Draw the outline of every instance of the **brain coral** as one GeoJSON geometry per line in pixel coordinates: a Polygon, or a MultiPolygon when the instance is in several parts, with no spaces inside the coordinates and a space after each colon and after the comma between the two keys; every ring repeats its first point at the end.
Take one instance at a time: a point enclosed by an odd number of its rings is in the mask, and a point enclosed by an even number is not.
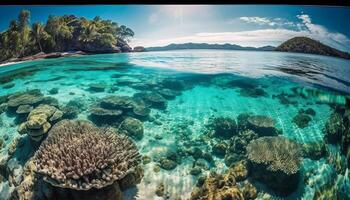
{"type": "Polygon", "coordinates": [[[52,127],[47,138],[42,144],[34,156],[34,162],[37,168],[36,172],[43,175],[43,179],[54,186],[64,188],[69,188],[77,190],[88,190],[92,188],[102,188],[107,186],[133,172],[135,168],[140,162],[140,155],[135,145],[128,137],[117,134],[111,129],[107,128],[103,129],[98,128],[89,122],[85,121],[63,120],[52,127]]]}
{"type": "Polygon", "coordinates": [[[250,142],[247,147],[247,153],[248,159],[254,163],[267,165],[267,169],[270,171],[281,171],[287,174],[295,174],[299,169],[301,158],[302,152],[300,146],[296,143],[292,141],[282,137],[262,137],[257,139],[250,142]]]}

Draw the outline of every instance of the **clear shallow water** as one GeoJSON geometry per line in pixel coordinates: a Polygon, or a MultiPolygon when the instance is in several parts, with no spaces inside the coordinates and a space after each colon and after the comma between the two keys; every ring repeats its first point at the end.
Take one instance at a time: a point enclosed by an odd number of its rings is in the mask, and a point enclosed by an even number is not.
{"type": "MultiPolygon", "coordinates": [[[[267,116],[275,120],[275,127],[282,131],[282,136],[302,144],[324,142],[324,126],[333,111],[335,105],[344,106],[350,93],[350,61],[328,57],[287,53],[244,51],[191,50],[187,51],[152,52],[129,54],[107,54],[62,58],[21,63],[0,68],[1,91],[0,96],[30,89],[39,89],[44,95],[56,98],[61,106],[71,101],[79,102],[83,106],[76,118],[90,120],[90,108],[101,99],[110,95],[127,96],[146,91],[157,91],[163,88],[171,88],[179,83],[183,86],[174,99],[168,99],[166,109],[152,108],[150,115],[152,119],[143,121],[144,130],[143,139],[135,141],[141,154],[152,158],[152,162],[143,166],[145,171],[141,184],[124,192],[125,199],[163,199],[155,194],[156,187],[164,182],[166,192],[170,199],[180,198],[185,199],[189,198],[199,176],[190,175],[194,160],[192,156],[184,156],[174,170],[162,170],[154,172],[155,166],[159,165],[157,159],[167,151],[179,151],[184,148],[199,147],[212,154],[215,164],[208,170],[202,172],[203,176],[211,170],[221,172],[227,169],[223,158],[212,153],[213,144],[219,141],[216,137],[203,142],[202,138],[211,119],[217,117],[227,117],[236,119],[242,113],[267,116]],[[304,128],[299,126],[293,121],[301,109],[313,109],[316,115],[310,115],[310,120],[304,128]],[[104,91],[95,92],[91,90],[91,84],[101,84],[104,91]],[[58,94],[50,93],[51,88],[58,88],[58,94]],[[172,80],[171,84],[166,84],[168,80],[172,80]]],[[[330,155],[315,159],[304,157],[300,168],[304,177],[296,191],[286,197],[290,199],[309,199],[314,197],[316,193],[324,193],[325,188],[347,175],[341,174],[330,161],[339,151],[337,145],[327,145],[334,151],[330,155]]],[[[9,138],[5,141],[5,146],[1,151],[2,158],[13,159],[6,154],[13,139],[23,137],[17,132],[18,126],[15,122],[15,117],[4,112],[0,116],[2,123],[0,127],[0,136],[9,138]]],[[[259,189],[258,199],[262,199],[276,195],[272,191],[259,189]]],[[[19,165],[23,165],[22,159],[17,158],[19,165]]],[[[2,191],[6,187],[2,184],[2,191]]]]}

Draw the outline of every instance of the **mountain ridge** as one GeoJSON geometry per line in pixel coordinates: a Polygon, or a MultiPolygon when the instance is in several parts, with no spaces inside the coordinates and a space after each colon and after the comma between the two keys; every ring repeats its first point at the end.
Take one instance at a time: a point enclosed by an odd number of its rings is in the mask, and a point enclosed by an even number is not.
{"type": "Polygon", "coordinates": [[[172,43],[168,45],[164,46],[154,47],[149,47],[145,49],[148,51],[160,51],[175,50],[194,49],[213,49],[232,50],[257,50],[268,51],[272,51],[276,48],[272,46],[252,47],[244,47],[239,45],[226,43],[227,44],[218,44],[198,43],[194,43],[188,42],[190,43],[186,43],[178,44],[172,43]]]}

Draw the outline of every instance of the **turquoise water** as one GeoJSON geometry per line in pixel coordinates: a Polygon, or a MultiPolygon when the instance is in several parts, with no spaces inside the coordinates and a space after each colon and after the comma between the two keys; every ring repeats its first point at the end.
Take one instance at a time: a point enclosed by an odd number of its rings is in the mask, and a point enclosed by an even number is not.
{"type": "MultiPolygon", "coordinates": [[[[38,88],[45,97],[52,97],[58,100],[58,108],[72,101],[79,102],[77,119],[91,120],[101,126],[90,117],[92,107],[105,97],[112,95],[132,97],[135,93],[146,92],[158,92],[165,88],[176,93],[175,97],[166,99],[166,108],[161,109],[152,107],[148,119],[142,120],[144,132],[141,140],[134,140],[141,155],[151,157],[151,162],[143,165],[144,175],[140,183],[123,192],[124,199],[189,199],[199,177],[214,171],[222,173],[229,168],[224,158],[213,153],[213,145],[223,140],[212,137],[202,140],[212,119],[218,117],[226,117],[236,119],[242,113],[267,116],[275,121],[275,128],[279,130],[282,136],[300,144],[325,144],[328,154],[315,159],[303,156],[300,168],[303,177],[295,190],[287,195],[281,196],[249,176],[247,180],[257,187],[257,199],[313,199],[334,192],[333,186],[342,187],[346,191],[350,191],[347,163],[343,164],[333,161],[338,156],[346,160],[345,154],[340,154],[339,145],[325,142],[324,126],[336,106],[348,108],[350,89],[350,61],[336,58],[312,55],[270,52],[201,50],[188,50],[184,51],[152,52],[123,54],[107,54],[69,57],[27,62],[0,67],[0,96],[38,88]],[[190,174],[195,159],[191,155],[178,153],[196,147],[212,154],[213,162],[208,169],[202,171],[200,176],[190,174]],[[159,166],[158,159],[169,151],[176,151],[181,160],[174,169],[169,170],[162,168],[157,173],[153,170],[159,166]],[[301,110],[313,110],[315,114],[308,114],[310,121],[304,125],[298,125],[294,119],[301,110]],[[156,195],[155,191],[161,182],[165,187],[163,198],[156,195]],[[92,89],[93,84],[98,84],[96,89],[92,89]],[[50,90],[57,88],[57,93],[50,90]]],[[[0,136],[5,138],[0,157],[6,165],[13,163],[15,169],[21,169],[32,155],[9,155],[8,150],[12,142],[17,138],[28,138],[27,134],[21,135],[17,132],[20,123],[16,122],[17,116],[4,111],[0,116],[0,136]]],[[[16,190],[16,185],[10,185],[7,171],[0,187],[3,199],[7,199],[10,192],[16,190]]],[[[323,199],[346,199],[350,196],[343,195],[333,196],[323,199]]],[[[119,121],[107,124],[116,128],[119,121]]],[[[25,154],[25,149],[18,154],[25,154]]],[[[24,146],[32,144],[28,141],[24,146]]]]}

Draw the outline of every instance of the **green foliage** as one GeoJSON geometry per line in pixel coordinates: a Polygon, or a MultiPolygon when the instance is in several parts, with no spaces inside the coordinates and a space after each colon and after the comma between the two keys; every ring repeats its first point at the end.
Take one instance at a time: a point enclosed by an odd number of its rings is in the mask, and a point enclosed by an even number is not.
{"type": "Polygon", "coordinates": [[[55,16],[50,15],[45,25],[44,24],[37,22],[31,25],[30,22],[30,12],[26,10],[22,10],[19,14],[17,20],[12,20],[9,25],[9,28],[5,31],[0,33],[0,61],[32,55],[41,52],[47,53],[56,51],[87,50],[92,47],[92,49],[105,48],[111,48],[124,45],[134,36],[134,32],[129,28],[124,25],[119,26],[118,23],[108,20],[104,20],[97,15],[93,20],[89,20],[83,17],[79,18],[73,15],[55,16]]]}

